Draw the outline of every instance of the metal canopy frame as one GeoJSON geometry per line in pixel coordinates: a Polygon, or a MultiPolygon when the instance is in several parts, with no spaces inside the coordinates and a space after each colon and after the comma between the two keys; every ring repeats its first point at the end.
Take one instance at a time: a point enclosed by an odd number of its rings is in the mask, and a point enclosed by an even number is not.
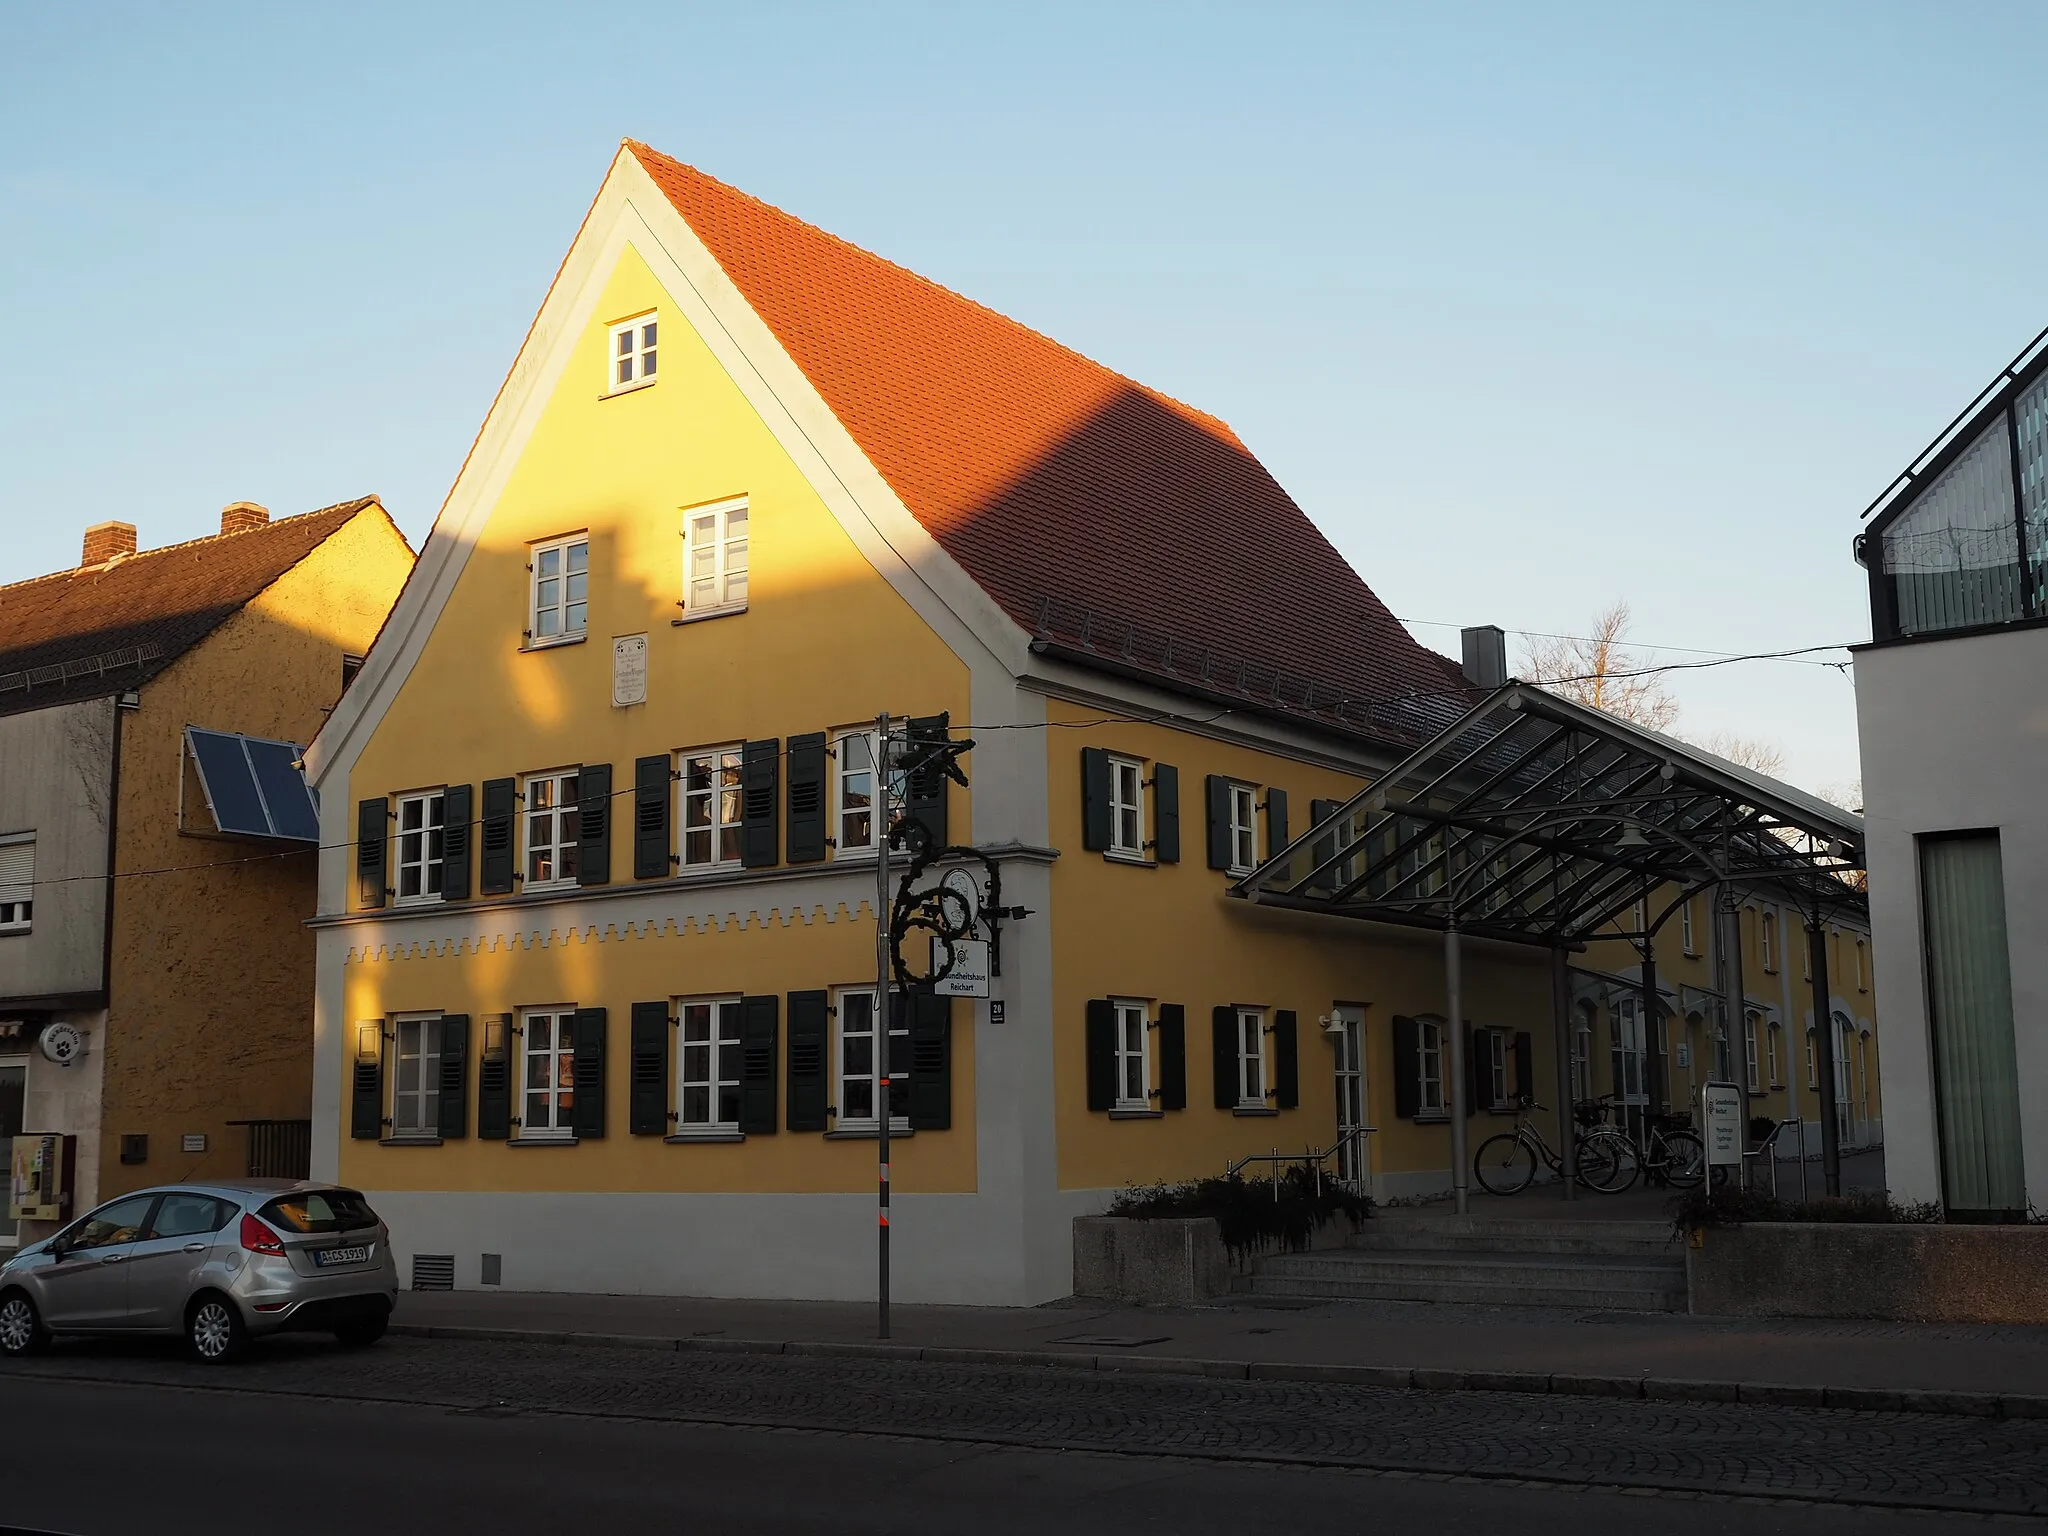
{"type": "MultiPolygon", "coordinates": [[[[1455,925],[1476,936],[1547,946],[1577,945],[1592,937],[1642,937],[1644,931],[1609,926],[1664,885],[1676,885],[1686,896],[1714,884],[1773,888],[1813,920],[1864,913],[1866,897],[1851,879],[1862,869],[1862,819],[1815,797],[1683,743],[1523,683],[1509,681],[1323,818],[1236,885],[1232,894],[1263,904],[1436,929],[1455,925]]],[[[1646,925],[1654,933],[1668,911],[1646,925]]]]}

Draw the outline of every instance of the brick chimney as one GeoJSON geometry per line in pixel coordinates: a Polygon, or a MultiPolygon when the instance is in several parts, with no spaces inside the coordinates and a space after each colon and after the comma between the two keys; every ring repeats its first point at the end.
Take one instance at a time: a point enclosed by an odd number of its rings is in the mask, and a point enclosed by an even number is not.
{"type": "Polygon", "coordinates": [[[133,524],[119,521],[106,521],[89,526],[84,532],[81,567],[93,567],[104,564],[117,557],[135,554],[137,547],[137,530],[133,524]]]}
{"type": "Polygon", "coordinates": [[[254,502],[242,501],[229,504],[222,509],[220,533],[226,535],[249,531],[267,526],[269,519],[268,508],[254,502]]]}

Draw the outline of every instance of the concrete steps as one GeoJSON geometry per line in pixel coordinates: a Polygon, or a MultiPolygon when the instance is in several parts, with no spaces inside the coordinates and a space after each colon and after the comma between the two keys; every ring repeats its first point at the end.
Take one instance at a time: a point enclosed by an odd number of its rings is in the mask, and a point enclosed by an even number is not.
{"type": "Polygon", "coordinates": [[[1429,1217],[1379,1217],[1341,1248],[1263,1257],[1255,1261],[1248,1289],[1255,1295],[1304,1298],[1408,1301],[1670,1312],[1686,1309],[1684,1258],[1668,1223],[1429,1217]]]}

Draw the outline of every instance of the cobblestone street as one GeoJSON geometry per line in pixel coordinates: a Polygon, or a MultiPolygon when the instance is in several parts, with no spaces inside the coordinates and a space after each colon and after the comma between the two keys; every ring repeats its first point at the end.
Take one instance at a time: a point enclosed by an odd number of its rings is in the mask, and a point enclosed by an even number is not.
{"type": "Polygon", "coordinates": [[[1270,1381],[1219,1381],[1157,1373],[997,1367],[809,1355],[772,1356],[397,1338],[356,1354],[309,1341],[285,1341],[235,1369],[202,1371],[163,1347],[99,1345],[66,1348],[0,1376],[136,1383],[433,1406],[479,1417],[598,1415],[639,1420],[870,1433],[1001,1445],[1329,1466],[1746,1496],[1787,1496],[1885,1505],[2037,1515],[2048,1513],[2048,1421],[1473,1392],[1437,1393],[1270,1381]]]}

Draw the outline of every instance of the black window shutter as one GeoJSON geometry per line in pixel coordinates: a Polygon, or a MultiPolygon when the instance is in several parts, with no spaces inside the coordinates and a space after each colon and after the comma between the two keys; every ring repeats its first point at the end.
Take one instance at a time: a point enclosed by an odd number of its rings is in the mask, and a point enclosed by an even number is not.
{"type": "Polygon", "coordinates": [[[1162,1109],[1170,1111],[1184,1110],[1187,1105],[1185,1008],[1179,1004],[1161,1004],[1158,1010],[1157,1031],[1159,1046],[1160,1100],[1162,1109]]]}
{"type": "Polygon", "coordinates": [[[1278,1109],[1293,1109],[1299,1106],[1298,1019],[1295,1010],[1277,1010],[1272,1027],[1275,1104],[1278,1109]]]}
{"type": "Polygon", "coordinates": [[[665,1000],[632,1003],[630,1020],[629,1132],[634,1135],[666,1135],[669,1126],[668,1105],[669,1047],[671,1028],[670,1004],[665,1000]]]}
{"type": "Polygon", "coordinates": [[[822,990],[793,992],[788,995],[788,1043],[786,1121],[790,1131],[824,1131],[827,1127],[827,1096],[829,1040],[828,994],[822,990]]]}
{"type": "Polygon", "coordinates": [[[908,1118],[913,1130],[950,1130],[951,1090],[950,1044],[952,999],[923,989],[912,993],[913,1003],[909,1032],[910,1074],[908,1118]]]}
{"type": "Polygon", "coordinates": [[[440,1079],[438,1099],[438,1134],[444,1139],[461,1139],[467,1137],[468,1063],[469,1015],[443,1014],[440,1024],[440,1079]]]}
{"type": "MultiPolygon", "coordinates": [[[[941,766],[927,764],[908,775],[904,808],[906,815],[921,821],[935,846],[946,846],[949,841],[948,816],[948,779],[941,766]]],[[[908,744],[912,755],[920,755],[932,745],[949,741],[949,715],[942,713],[934,716],[913,718],[908,723],[908,744]]]]}
{"type": "Polygon", "coordinates": [[[1527,1031],[1517,1031],[1513,1037],[1514,1089],[1517,1100],[1526,1097],[1533,1097],[1535,1089],[1532,1034],[1527,1031]]]}
{"type": "Polygon", "coordinates": [[[1109,758],[1107,750],[1085,746],[1081,752],[1083,807],[1083,847],[1089,850],[1108,850],[1113,838],[1109,758]]]}
{"type": "Polygon", "coordinates": [[[672,773],[672,758],[667,754],[635,759],[634,802],[633,874],[635,880],[666,878],[672,871],[670,820],[672,773]]]}
{"type": "Polygon", "coordinates": [[[1089,999],[1086,1006],[1086,1106],[1091,1112],[1111,1110],[1117,1097],[1116,1068],[1116,1026],[1114,1003],[1108,999],[1089,999]]]}
{"type": "Polygon", "coordinates": [[[1234,1109],[1239,1101],[1239,1083],[1236,1032],[1237,1021],[1235,1007],[1220,1004],[1212,1010],[1212,1042],[1213,1098],[1215,1106],[1220,1109],[1234,1109]]]}
{"type": "Polygon", "coordinates": [[[603,1138],[606,1125],[606,1066],[605,1055],[607,1016],[604,1008],[577,1009],[574,1015],[573,1031],[574,1057],[573,1067],[574,1099],[572,1110],[574,1131],[578,1138],[603,1138]]]}
{"type": "Polygon", "coordinates": [[[356,865],[358,881],[358,906],[362,908],[379,908],[386,904],[386,851],[388,804],[384,797],[361,800],[358,810],[356,865]]]}
{"type": "Polygon", "coordinates": [[[743,1134],[774,1134],[777,1129],[777,1074],[779,998],[773,994],[743,998],[741,1092],[738,1126],[743,1134]]]}
{"type": "Polygon", "coordinates": [[[1420,1025],[1413,1017],[1395,1016],[1392,1020],[1392,1034],[1395,1112],[1398,1118],[1414,1119],[1420,1110],[1420,1025]]]}
{"type": "Polygon", "coordinates": [[[353,1139],[380,1139],[383,1125],[382,1036],[379,1025],[379,1056],[373,1061],[356,1060],[353,1067],[353,1087],[351,1109],[351,1135],[353,1139]]]}
{"type": "Polygon", "coordinates": [[[467,901],[471,893],[470,833],[474,812],[472,787],[466,784],[448,786],[443,793],[443,849],[441,895],[444,901],[467,901]]]}
{"type": "Polygon", "coordinates": [[[1492,1030],[1468,1028],[1468,1102],[1466,1108],[1468,1116],[1492,1108],[1490,1057],[1492,1030]]]}
{"type": "Polygon", "coordinates": [[[778,798],[780,738],[745,742],[742,752],[742,865],[748,868],[772,867],[778,862],[778,798]]]}
{"type": "Polygon", "coordinates": [[[580,887],[608,884],[610,879],[610,846],[612,770],[610,764],[585,764],[579,770],[578,865],[577,880],[580,887]]]}
{"type": "Polygon", "coordinates": [[[822,731],[789,737],[786,802],[787,859],[792,863],[821,861],[827,853],[827,737],[822,731]]]}
{"type": "Polygon", "coordinates": [[[485,1047],[479,1059],[477,1105],[477,1134],[480,1139],[506,1140],[510,1133],[510,1067],[512,1018],[508,1015],[498,1015],[486,1019],[485,1047]],[[491,1023],[496,1023],[499,1044],[495,1050],[489,1047],[491,1023]]]}
{"type": "Polygon", "coordinates": [[[1181,853],[1178,769],[1173,766],[1161,763],[1154,765],[1154,856],[1159,863],[1176,863],[1180,861],[1181,853]]]}
{"type": "Polygon", "coordinates": [[[1229,805],[1231,780],[1217,775],[1208,775],[1205,780],[1208,867],[1224,871],[1231,867],[1232,857],[1229,805]]]}
{"type": "Polygon", "coordinates": [[[1267,836],[1267,849],[1268,857],[1280,851],[1289,842],[1288,825],[1288,794],[1282,789],[1269,787],[1266,796],[1267,836]]]}
{"type": "Polygon", "coordinates": [[[482,808],[480,822],[479,885],[482,895],[505,894],[513,891],[516,860],[515,840],[516,798],[516,781],[511,778],[484,780],[482,787],[482,808]]]}

